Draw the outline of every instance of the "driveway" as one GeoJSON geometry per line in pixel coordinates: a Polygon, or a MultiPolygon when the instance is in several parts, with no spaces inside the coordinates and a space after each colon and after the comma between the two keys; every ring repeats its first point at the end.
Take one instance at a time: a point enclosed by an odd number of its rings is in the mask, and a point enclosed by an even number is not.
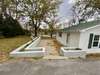
{"type": "Polygon", "coordinates": [[[21,60],[19,61],[15,61],[7,63],[0,64],[0,75],[100,75],[100,60],[96,61],[90,60],[43,60],[31,61],[21,60]]]}

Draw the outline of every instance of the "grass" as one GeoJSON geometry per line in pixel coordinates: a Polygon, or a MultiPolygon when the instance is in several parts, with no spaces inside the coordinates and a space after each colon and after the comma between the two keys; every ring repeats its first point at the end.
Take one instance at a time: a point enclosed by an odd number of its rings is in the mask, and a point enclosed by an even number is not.
{"type": "Polygon", "coordinates": [[[23,44],[29,41],[31,39],[27,36],[16,36],[18,37],[8,38],[0,39],[0,51],[7,52],[9,52],[23,44]]]}
{"type": "Polygon", "coordinates": [[[0,39],[0,62],[9,58],[9,53],[13,50],[25,43],[29,41],[30,40],[31,40],[29,36],[18,36],[16,37],[10,38],[6,38],[0,39]]]}

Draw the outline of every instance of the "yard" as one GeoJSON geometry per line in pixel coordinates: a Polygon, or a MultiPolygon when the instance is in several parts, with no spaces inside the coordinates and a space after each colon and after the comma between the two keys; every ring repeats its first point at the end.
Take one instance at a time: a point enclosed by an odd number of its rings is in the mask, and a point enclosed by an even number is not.
{"type": "MultiPolygon", "coordinates": [[[[6,38],[0,39],[0,62],[4,62],[9,60],[7,59],[11,59],[11,57],[9,57],[9,54],[10,52],[23,44],[24,44],[30,40],[31,40],[29,36],[17,36],[19,37],[10,38],[6,38]]],[[[46,39],[42,38],[42,40],[41,40],[39,45],[37,46],[45,47],[46,49],[46,50],[47,55],[45,56],[59,56],[59,50],[61,46],[56,40],[57,39],[45,38],[46,39]]],[[[21,59],[26,59],[30,60],[32,58],[23,58],[21,59]]]]}
{"type": "Polygon", "coordinates": [[[6,38],[0,39],[0,62],[5,61],[9,58],[9,54],[8,56],[9,52],[10,52],[14,49],[27,42],[31,39],[30,38],[29,36],[19,36],[11,38],[6,38]]]}
{"type": "MultiPolygon", "coordinates": [[[[23,44],[29,41],[30,40],[31,40],[29,36],[18,36],[16,37],[10,38],[6,38],[0,39],[0,62],[3,62],[8,60],[9,58],[10,60],[9,53],[10,52],[23,44]]],[[[63,46],[59,44],[56,40],[57,39],[46,38],[42,38],[42,40],[41,40],[39,45],[37,46],[41,47],[45,47],[46,49],[46,56],[43,58],[49,59],[53,58],[57,58],[60,57],[59,52],[61,46],[63,46]]],[[[100,59],[100,54],[89,54],[91,55],[87,55],[87,60],[89,57],[89,59],[93,58],[91,59],[100,59]]],[[[28,59],[29,61],[29,58],[28,59]]]]}

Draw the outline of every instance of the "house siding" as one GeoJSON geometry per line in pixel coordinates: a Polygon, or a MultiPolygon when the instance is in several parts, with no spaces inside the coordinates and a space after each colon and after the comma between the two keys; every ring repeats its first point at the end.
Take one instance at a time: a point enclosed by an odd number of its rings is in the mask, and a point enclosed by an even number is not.
{"type": "Polygon", "coordinates": [[[88,49],[89,39],[91,33],[95,34],[96,35],[100,35],[100,26],[98,27],[97,27],[87,30],[83,32],[81,32],[80,36],[79,47],[85,50],[87,50],[88,49]]]}
{"type": "Polygon", "coordinates": [[[91,33],[95,35],[100,35],[100,26],[99,26],[86,30],[82,30],[79,32],[70,32],[70,37],[69,35],[68,44],[67,41],[67,32],[63,32],[62,35],[62,37],[59,37],[59,33],[58,32],[56,37],[59,42],[64,45],[70,47],[76,47],[80,48],[84,50],[95,50],[100,49],[99,47],[95,48],[91,47],[92,48],[88,48],[90,35],[91,33]]]}
{"type": "Polygon", "coordinates": [[[63,31],[62,36],[63,37],[59,37],[59,33],[57,33],[56,39],[62,44],[69,47],[79,47],[79,43],[80,33],[78,32],[76,32],[70,33],[70,35],[67,43],[67,33],[64,33],[63,31]]]}
{"type": "Polygon", "coordinates": [[[60,32],[57,32],[56,37],[57,41],[66,46],[67,44],[66,43],[67,33],[62,33],[62,36],[60,38],[59,33],[60,32]]]}
{"type": "Polygon", "coordinates": [[[68,47],[77,47],[78,49],[79,45],[80,33],[78,32],[73,32],[71,33],[70,33],[68,45],[68,47]]]}

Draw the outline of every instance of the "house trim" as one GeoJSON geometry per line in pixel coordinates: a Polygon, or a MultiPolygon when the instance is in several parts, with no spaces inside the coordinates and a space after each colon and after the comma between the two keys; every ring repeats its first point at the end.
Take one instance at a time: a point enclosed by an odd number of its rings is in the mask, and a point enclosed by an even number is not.
{"type": "Polygon", "coordinates": [[[96,27],[99,27],[100,25],[99,23],[98,25],[87,28],[86,28],[82,30],[80,30],[80,32],[84,32],[90,29],[92,29],[96,27]]]}

